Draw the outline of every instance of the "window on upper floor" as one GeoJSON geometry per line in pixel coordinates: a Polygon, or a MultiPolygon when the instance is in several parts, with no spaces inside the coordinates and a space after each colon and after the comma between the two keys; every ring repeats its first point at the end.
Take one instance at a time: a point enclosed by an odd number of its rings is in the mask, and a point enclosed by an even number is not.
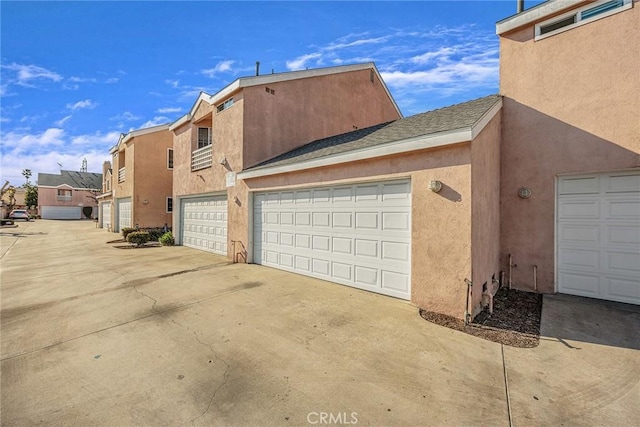
{"type": "Polygon", "coordinates": [[[167,197],[166,200],[166,212],[168,213],[172,213],[173,209],[173,201],[172,197],[167,197]]]}
{"type": "Polygon", "coordinates": [[[171,148],[170,147],[167,151],[167,168],[169,169],[173,169],[174,165],[173,149],[171,148]]]}
{"type": "Polygon", "coordinates": [[[58,189],[57,192],[57,200],[60,201],[71,201],[72,199],[72,190],[68,189],[58,189]]]}
{"type": "Polygon", "coordinates": [[[586,5],[570,12],[563,14],[542,22],[535,26],[535,38],[538,40],[570,29],[611,15],[628,9],[633,7],[633,0],[601,0],[586,5]]]}
{"type": "Polygon", "coordinates": [[[198,128],[198,134],[197,149],[202,148],[206,146],[211,145],[212,141],[211,130],[211,128],[198,128]]]}
{"type": "Polygon", "coordinates": [[[222,111],[227,109],[232,106],[234,102],[232,97],[228,99],[218,105],[217,106],[216,108],[218,113],[222,111]]]}

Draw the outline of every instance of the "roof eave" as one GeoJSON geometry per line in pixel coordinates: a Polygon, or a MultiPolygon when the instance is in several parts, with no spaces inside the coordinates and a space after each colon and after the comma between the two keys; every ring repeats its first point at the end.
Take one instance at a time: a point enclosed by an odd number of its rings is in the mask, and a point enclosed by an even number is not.
{"type": "Polygon", "coordinates": [[[549,0],[522,12],[497,22],[496,25],[496,34],[499,35],[534,23],[544,19],[550,16],[559,14],[560,12],[574,8],[581,4],[586,3],[586,0],[549,0]]]}
{"type": "Polygon", "coordinates": [[[419,150],[448,146],[473,141],[502,108],[502,100],[501,98],[490,108],[471,126],[414,137],[366,148],[330,155],[286,165],[268,167],[240,172],[237,177],[244,180],[285,173],[295,172],[310,169],[347,163],[355,161],[371,159],[391,155],[402,154],[419,150]]]}

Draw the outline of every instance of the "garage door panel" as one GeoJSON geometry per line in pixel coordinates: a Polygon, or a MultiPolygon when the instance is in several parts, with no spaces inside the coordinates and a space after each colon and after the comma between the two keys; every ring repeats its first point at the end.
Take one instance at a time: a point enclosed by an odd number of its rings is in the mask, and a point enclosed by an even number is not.
{"type": "Polygon", "coordinates": [[[254,196],[254,261],[263,264],[355,287],[410,300],[410,185],[408,181],[393,182],[317,188],[282,192],[260,193],[254,196]],[[384,220],[388,226],[384,230],[384,220]]]}
{"type": "Polygon", "coordinates": [[[628,303],[640,304],[640,172],[619,172],[613,173],[594,174],[586,177],[571,178],[559,177],[557,203],[558,209],[557,232],[557,267],[558,289],[561,292],[628,303]]]}
{"type": "Polygon", "coordinates": [[[618,220],[620,219],[625,220],[629,220],[640,219],[640,200],[631,200],[616,200],[612,201],[607,204],[607,215],[606,219],[618,220]]]}
{"type": "Polygon", "coordinates": [[[82,208],[75,206],[42,206],[42,210],[41,215],[43,219],[47,219],[64,220],[73,219],[71,220],[81,219],[82,215],[82,208]]]}
{"type": "Polygon", "coordinates": [[[181,206],[182,213],[181,218],[181,228],[183,231],[183,236],[182,240],[184,245],[197,249],[222,255],[227,255],[227,204],[226,195],[200,197],[181,199],[181,206]]]}
{"type": "Polygon", "coordinates": [[[610,175],[606,181],[607,185],[606,190],[607,193],[621,193],[632,192],[636,193],[640,192],[640,175],[610,175]]]}

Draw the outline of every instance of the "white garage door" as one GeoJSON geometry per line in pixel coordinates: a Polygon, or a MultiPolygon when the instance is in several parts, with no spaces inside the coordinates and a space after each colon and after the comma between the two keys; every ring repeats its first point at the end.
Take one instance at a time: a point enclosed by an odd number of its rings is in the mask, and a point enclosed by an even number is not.
{"type": "Polygon", "coordinates": [[[82,207],[78,207],[54,206],[43,206],[41,215],[43,219],[81,219],[82,216],[81,211],[82,207]]]}
{"type": "Polygon", "coordinates": [[[189,247],[227,256],[227,195],[220,195],[214,196],[184,199],[181,200],[182,244],[189,247]]]}
{"type": "Polygon", "coordinates": [[[558,292],[636,304],[640,304],[640,172],[622,172],[558,178],[557,268],[558,292]]]}
{"type": "Polygon", "coordinates": [[[410,181],[404,180],[386,182],[261,193],[257,193],[254,198],[254,262],[374,292],[410,300],[411,193],[410,181]]]}
{"type": "Polygon", "coordinates": [[[117,219],[118,227],[117,232],[121,232],[123,228],[132,228],[132,205],[130,197],[125,199],[118,199],[116,205],[117,205],[118,221],[117,219]]]}
{"type": "Polygon", "coordinates": [[[110,202],[106,202],[100,204],[101,211],[100,216],[101,223],[103,228],[110,229],[111,227],[111,204],[110,202]]]}

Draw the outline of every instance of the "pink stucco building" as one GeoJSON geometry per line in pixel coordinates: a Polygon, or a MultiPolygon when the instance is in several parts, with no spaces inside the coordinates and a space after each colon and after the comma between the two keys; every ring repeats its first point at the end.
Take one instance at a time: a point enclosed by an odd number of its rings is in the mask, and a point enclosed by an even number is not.
{"type": "Polygon", "coordinates": [[[212,96],[202,93],[189,113],[169,126],[174,136],[173,197],[177,204],[173,222],[177,243],[224,255],[235,261],[261,264],[407,300],[417,306],[459,318],[475,316],[489,302],[500,284],[537,292],[561,292],[640,305],[640,120],[640,52],[635,41],[640,34],[640,12],[636,1],[549,1],[521,12],[496,24],[500,43],[500,93],[403,119],[373,63],[238,79],[212,96]]]}
{"type": "Polygon", "coordinates": [[[38,192],[38,214],[44,219],[84,219],[97,217],[97,204],[96,197],[100,192],[102,178],[101,174],[93,173],[62,170],[59,174],[53,174],[39,173],[37,182],[38,192]]]}

